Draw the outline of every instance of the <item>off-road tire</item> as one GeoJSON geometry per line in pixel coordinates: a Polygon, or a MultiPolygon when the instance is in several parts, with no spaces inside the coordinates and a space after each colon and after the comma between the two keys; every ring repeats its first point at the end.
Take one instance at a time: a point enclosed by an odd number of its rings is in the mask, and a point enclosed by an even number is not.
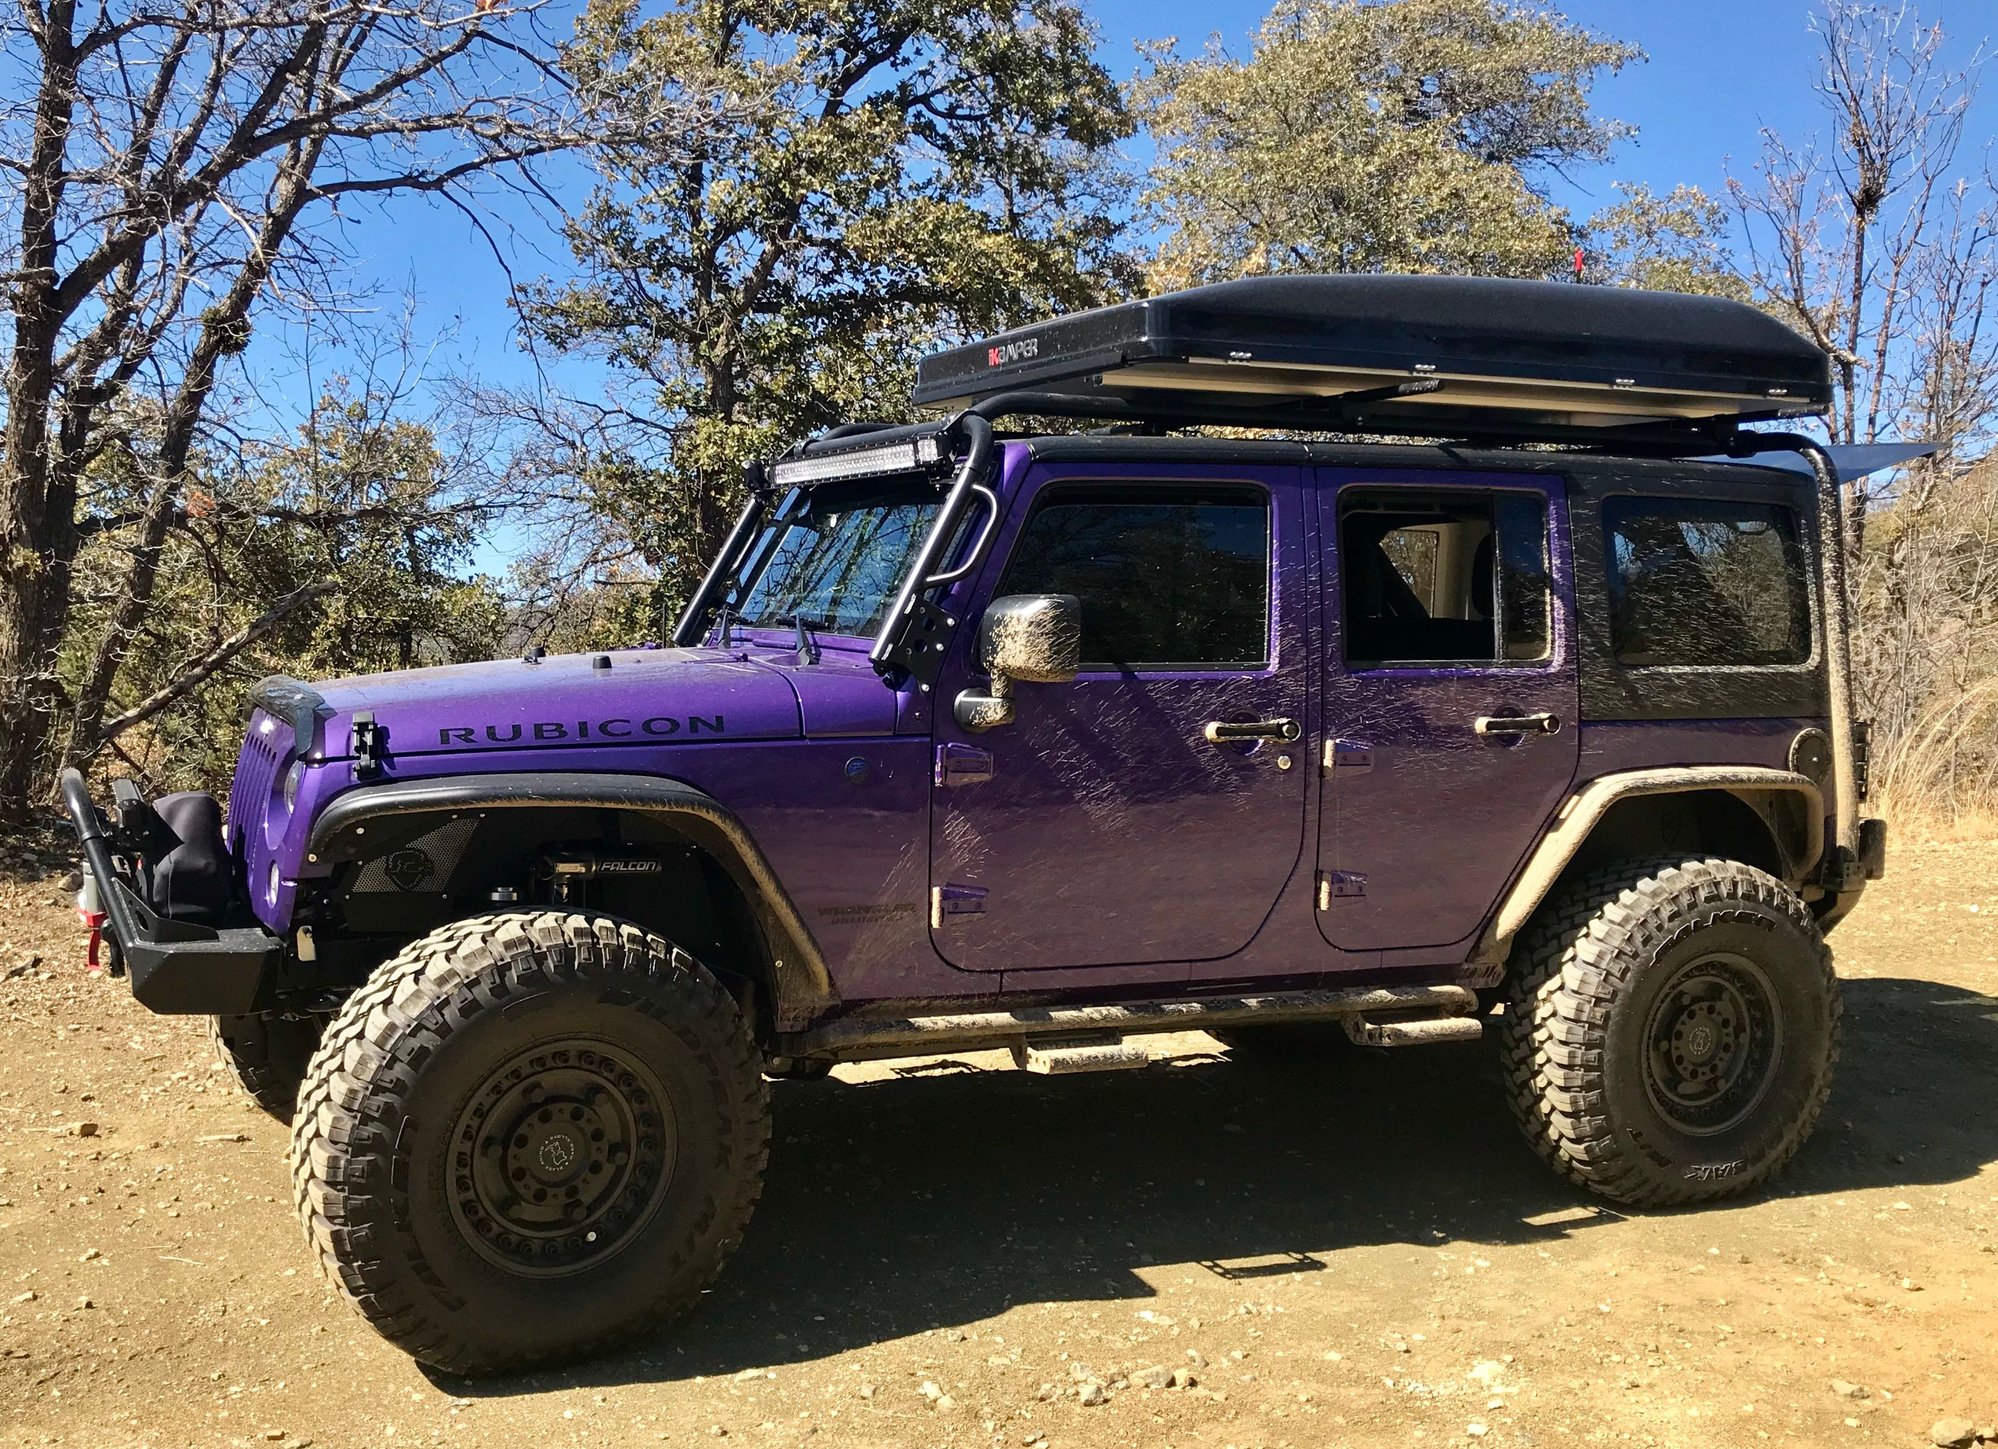
{"type": "MultiPolygon", "coordinates": [[[[1666,858],[1609,865],[1572,882],[1544,907],[1516,948],[1501,1043],[1514,1113],[1535,1150],[1568,1179],[1614,1201],[1639,1206],[1682,1205],[1740,1193],[1766,1182],[1797,1152],[1822,1112],[1838,1055],[1841,1004],[1830,956],[1808,908],[1784,883],[1749,865],[1717,858],[1666,858]],[[1699,992],[1675,986],[1706,971],[1739,972],[1753,998],[1759,976],[1772,1039],[1757,1073],[1740,1078],[1743,1106],[1717,1095],[1712,1118],[1687,1131],[1684,1122],[1699,1110],[1673,1094],[1675,1036],[1664,1028],[1683,1019],[1699,992]]],[[[1740,1061],[1754,1062],[1743,1031],[1740,1061]]]]}
{"type": "Polygon", "coordinates": [[[219,1061],[230,1070],[244,1093],[262,1110],[280,1122],[291,1123],[302,1082],[319,1041],[326,1018],[315,1016],[294,1017],[265,1012],[251,1015],[216,1016],[210,1019],[210,1041],[219,1061]]]}
{"type": "MultiPolygon", "coordinates": [[[[495,1373],[587,1355],[679,1316],[696,1302],[738,1243],[760,1191],[770,1133],[760,1055],[731,995],[691,955],[616,917],[555,911],[512,911],[467,919],[426,935],[377,970],[331,1023],[308,1073],[294,1130],[291,1162],[297,1208],[322,1266],[343,1295],[384,1336],[424,1363],[456,1375],[495,1373]],[[581,1254],[579,1261],[525,1266],[495,1257],[519,1245],[490,1231],[507,1214],[475,1212],[471,1160],[512,1159],[531,1121],[471,1139],[507,1117],[509,1084],[525,1078],[529,1114],[544,1101],[569,1106],[532,1085],[555,1062],[600,1065],[606,1084],[583,1097],[635,1101],[632,1157],[659,1156],[644,1205],[618,1195],[605,1222],[605,1248],[585,1248],[580,1234],[552,1248],[581,1254]],[[633,1075],[657,1085],[656,1097],[633,1087],[633,1075]]],[[[601,1167],[620,1181],[638,1169],[601,1167]]]]}

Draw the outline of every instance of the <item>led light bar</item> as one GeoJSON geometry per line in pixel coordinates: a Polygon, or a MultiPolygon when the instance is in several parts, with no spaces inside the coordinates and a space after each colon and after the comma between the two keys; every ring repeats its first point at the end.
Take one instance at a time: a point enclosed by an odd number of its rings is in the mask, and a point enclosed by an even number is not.
{"type": "Polygon", "coordinates": [[[933,435],[901,442],[859,448],[815,456],[810,455],[778,462],[770,468],[771,483],[782,489],[844,479],[919,470],[938,463],[943,457],[942,439],[933,435]]]}

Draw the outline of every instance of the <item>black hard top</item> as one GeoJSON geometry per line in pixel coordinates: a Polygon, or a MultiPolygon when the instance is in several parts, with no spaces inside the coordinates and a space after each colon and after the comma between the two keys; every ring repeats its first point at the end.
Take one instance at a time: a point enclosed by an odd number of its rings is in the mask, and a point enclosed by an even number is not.
{"type": "Polygon", "coordinates": [[[1252,425],[1262,413],[1273,426],[1351,426],[1363,431],[1447,432],[1457,421],[1502,418],[1514,426],[1608,427],[1805,416],[1825,411],[1830,399],[1829,358],[1810,342],[1756,308],[1726,299],[1577,284],[1442,276],[1342,275],[1248,278],[1074,314],[935,354],[920,362],[914,397],[919,406],[962,406],[1020,390],[1111,400],[1162,419],[1234,410],[1252,425]]]}

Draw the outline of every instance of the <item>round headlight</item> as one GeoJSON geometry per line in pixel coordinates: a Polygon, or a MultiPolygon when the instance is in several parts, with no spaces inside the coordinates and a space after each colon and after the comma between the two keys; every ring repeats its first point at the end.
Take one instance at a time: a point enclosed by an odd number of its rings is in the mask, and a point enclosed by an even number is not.
{"type": "Polygon", "coordinates": [[[301,758],[292,764],[284,777],[282,787],[282,798],[287,811],[295,809],[300,788],[306,772],[306,762],[301,758]]]}

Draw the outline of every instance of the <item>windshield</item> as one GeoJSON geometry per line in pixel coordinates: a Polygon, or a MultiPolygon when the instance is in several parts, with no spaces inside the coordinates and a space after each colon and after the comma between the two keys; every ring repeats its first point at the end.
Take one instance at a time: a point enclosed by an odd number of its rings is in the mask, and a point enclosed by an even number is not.
{"type": "Polygon", "coordinates": [[[845,635],[870,636],[877,632],[943,501],[934,488],[906,479],[902,481],[820,485],[807,491],[802,506],[775,526],[774,548],[767,541],[768,561],[751,583],[736,612],[737,622],[750,627],[790,627],[801,618],[805,626],[845,635]]]}

